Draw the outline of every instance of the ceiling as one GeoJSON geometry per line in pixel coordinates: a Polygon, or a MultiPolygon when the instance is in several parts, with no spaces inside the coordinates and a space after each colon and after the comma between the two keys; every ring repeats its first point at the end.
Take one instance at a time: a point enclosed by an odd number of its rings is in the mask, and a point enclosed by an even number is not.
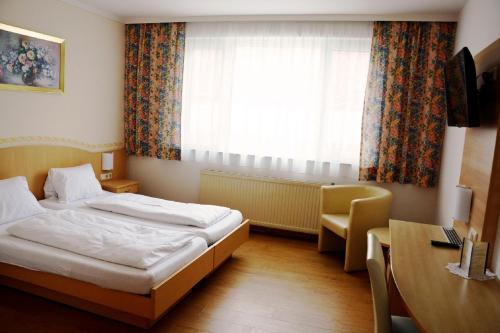
{"type": "Polygon", "coordinates": [[[262,19],[268,17],[286,18],[293,14],[299,19],[314,19],[314,17],[322,19],[333,19],[345,17],[354,19],[368,17],[375,19],[382,19],[447,20],[454,19],[467,0],[62,0],[64,1],[90,11],[124,23],[169,21],[182,20],[187,21],[212,20],[216,18],[228,18],[237,16],[249,19],[258,16],[262,19]]]}

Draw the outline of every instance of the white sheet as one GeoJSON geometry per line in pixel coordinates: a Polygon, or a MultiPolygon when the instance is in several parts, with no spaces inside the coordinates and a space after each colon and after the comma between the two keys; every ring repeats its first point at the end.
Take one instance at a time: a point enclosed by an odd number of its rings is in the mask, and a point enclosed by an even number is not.
{"type": "Polygon", "coordinates": [[[112,263],[92,258],[11,236],[6,232],[6,228],[21,220],[0,225],[0,261],[34,270],[49,272],[73,278],[91,283],[107,288],[139,294],[148,294],[152,288],[201,254],[207,247],[206,241],[198,237],[193,238],[190,245],[182,248],[171,256],[157,262],[145,270],[112,263]]]}
{"type": "Polygon", "coordinates": [[[141,269],[145,269],[162,259],[170,256],[183,247],[188,245],[195,236],[190,233],[180,232],[150,227],[137,224],[114,220],[100,216],[71,210],[52,211],[36,215],[14,224],[7,229],[8,233],[13,236],[97,259],[141,269]]]}
{"type": "Polygon", "coordinates": [[[112,196],[87,200],[86,204],[90,207],[97,209],[139,218],[172,224],[192,226],[202,228],[206,228],[218,222],[230,213],[229,208],[219,206],[177,202],[131,193],[123,193],[112,196]]]}
{"type": "MultiPolygon", "coordinates": [[[[200,237],[204,238],[207,242],[210,245],[218,241],[242,223],[243,217],[239,211],[235,210],[231,210],[228,216],[227,216],[215,224],[206,228],[199,228],[191,226],[168,224],[131,217],[123,215],[119,215],[121,220],[129,222],[136,223],[174,230],[191,232],[200,237]]],[[[42,206],[46,208],[58,210],[71,208],[83,211],[89,211],[98,215],[116,218],[116,213],[107,212],[94,209],[86,206],[85,203],[88,200],[80,200],[67,204],[58,202],[56,198],[50,198],[39,201],[42,206]]],[[[111,196],[116,194],[104,191],[100,197],[111,196]]]]}

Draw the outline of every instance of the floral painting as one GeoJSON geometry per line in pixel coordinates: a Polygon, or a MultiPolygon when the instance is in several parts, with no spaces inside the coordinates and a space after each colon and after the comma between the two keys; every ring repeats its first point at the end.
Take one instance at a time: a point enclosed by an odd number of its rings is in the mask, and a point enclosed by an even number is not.
{"type": "Polygon", "coordinates": [[[63,60],[64,48],[63,40],[54,37],[36,33],[22,29],[0,24],[0,88],[19,90],[52,91],[63,91],[63,60]]]}

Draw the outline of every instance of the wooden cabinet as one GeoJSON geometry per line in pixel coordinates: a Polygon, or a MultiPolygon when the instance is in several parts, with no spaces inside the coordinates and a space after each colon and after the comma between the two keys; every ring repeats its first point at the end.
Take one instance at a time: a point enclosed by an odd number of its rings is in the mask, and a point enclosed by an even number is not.
{"type": "Polygon", "coordinates": [[[139,191],[139,182],[137,181],[125,179],[118,179],[114,180],[110,180],[104,181],[101,183],[102,187],[104,190],[116,193],[138,193],[139,191]]]}

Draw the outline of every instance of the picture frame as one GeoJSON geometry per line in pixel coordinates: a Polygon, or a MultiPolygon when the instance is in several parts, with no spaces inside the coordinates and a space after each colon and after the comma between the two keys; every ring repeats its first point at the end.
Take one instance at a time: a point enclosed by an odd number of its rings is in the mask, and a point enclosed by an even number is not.
{"type": "Polygon", "coordinates": [[[0,89],[4,90],[25,91],[45,92],[50,93],[64,93],[64,72],[65,40],[60,38],[1,23],[0,24],[0,89]]]}

